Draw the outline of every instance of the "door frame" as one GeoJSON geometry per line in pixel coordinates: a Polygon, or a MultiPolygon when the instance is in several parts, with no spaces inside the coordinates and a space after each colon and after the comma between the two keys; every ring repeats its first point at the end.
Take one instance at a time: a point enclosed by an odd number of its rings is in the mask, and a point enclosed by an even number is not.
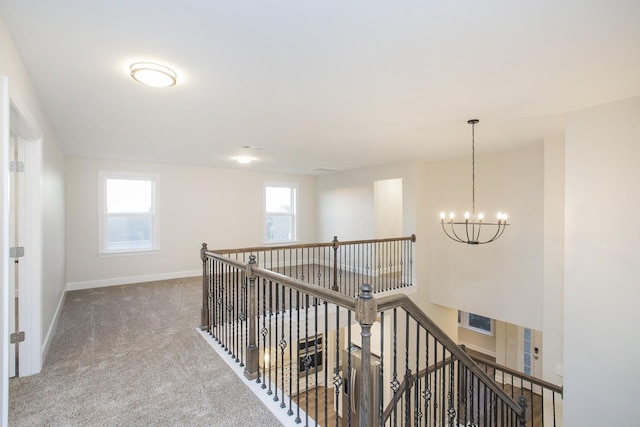
{"type": "Polygon", "coordinates": [[[25,341],[21,343],[19,356],[20,376],[26,376],[36,374],[41,371],[43,354],[42,313],[43,309],[42,302],[43,285],[42,274],[42,248],[43,244],[42,211],[42,133],[36,122],[30,115],[27,108],[19,104],[16,99],[10,96],[10,134],[15,136],[17,144],[23,144],[24,150],[24,200],[25,212],[20,216],[24,226],[24,239],[21,245],[25,246],[25,255],[22,259],[24,274],[19,283],[19,320],[20,330],[25,332],[25,341]]]}
{"type": "Polygon", "coordinates": [[[0,393],[2,399],[0,403],[0,423],[3,427],[8,425],[8,414],[9,338],[9,242],[8,236],[9,230],[9,144],[9,105],[8,78],[0,75],[0,202],[2,206],[1,226],[0,257],[0,279],[2,283],[0,297],[0,341],[1,379],[2,385],[0,393]]]}
{"type": "Polygon", "coordinates": [[[24,297],[20,299],[20,328],[25,331],[26,339],[21,345],[20,360],[21,374],[28,375],[40,372],[42,365],[42,249],[43,245],[42,228],[42,190],[41,186],[42,166],[42,131],[28,109],[15,97],[10,97],[8,76],[0,76],[0,201],[2,205],[0,253],[0,279],[1,283],[0,302],[1,311],[0,320],[0,342],[1,380],[0,425],[4,426],[8,425],[8,411],[9,383],[8,379],[9,345],[10,332],[9,327],[9,236],[9,152],[11,129],[15,132],[17,137],[25,141],[25,160],[30,166],[25,167],[27,215],[25,219],[28,232],[25,238],[25,254],[28,250],[31,255],[27,263],[29,272],[21,283],[19,295],[29,295],[29,305],[24,297]]]}

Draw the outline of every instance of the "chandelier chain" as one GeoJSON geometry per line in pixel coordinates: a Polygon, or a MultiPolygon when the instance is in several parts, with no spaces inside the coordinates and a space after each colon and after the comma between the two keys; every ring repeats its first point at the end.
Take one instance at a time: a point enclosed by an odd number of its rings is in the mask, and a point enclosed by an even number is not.
{"type": "Polygon", "coordinates": [[[473,121],[471,122],[472,126],[472,215],[475,220],[475,122],[473,121]]]}

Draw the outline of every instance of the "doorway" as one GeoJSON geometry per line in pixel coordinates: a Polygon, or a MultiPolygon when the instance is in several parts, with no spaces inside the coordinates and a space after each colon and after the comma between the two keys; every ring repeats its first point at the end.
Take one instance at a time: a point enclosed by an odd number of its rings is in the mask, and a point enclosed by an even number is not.
{"type": "Polygon", "coordinates": [[[2,306],[4,310],[2,321],[2,335],[11,345],[3,348],[3,390],[10,376],[26,376],[40,372],[42,365],[42,193],[41,185],[42,167],[42,134],[37,124],[25,108],[8,96],[8,79],[4,77],[0,86],[0,99],[2,103],[0,121],[0,140],[4,165],[2,169],[3,230],[2,245],[2,306]]]}
{"type": "Polygon", "coordinates": [[[532,329],[526,328],[522,328],[522,371],[526,374],[538,378],[542,378],[542,332],[532,329]]]}
{"type": "Polygon", "coordinates": [[[393,238],[402,236],[403,228],[403,197],[402,192],[403,190],[401,178],[393,179],[374,181],[374,201],[375,223],[375,238],[393,238]]]}
{"type": "Polygon", "coordinates": [[[23,336],[20,329],[19,308],[19,296],[20,278],[24,276],[26,263],[21,261],[24,254],[25,226],[24,215],[25,211],[24,198],[25,177],[24,170],[24,143],[19,141],[15,135],[10,132],[9,159],[9,231],[8,235],[9,239],[9,330],[10,335],[9,358],[9,378],[19,376],[19,359],[20,343],[23,336]]]}

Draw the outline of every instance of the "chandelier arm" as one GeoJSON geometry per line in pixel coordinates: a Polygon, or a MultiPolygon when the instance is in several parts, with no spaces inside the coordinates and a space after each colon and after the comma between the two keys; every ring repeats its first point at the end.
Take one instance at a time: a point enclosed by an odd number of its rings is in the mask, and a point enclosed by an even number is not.
{"type": "Polygon", "coordinates": [[[475,223],[475,220],[474,222],[474,229],[473,240],[475,243],[479,243],[479,239],[482,226],[482,223],[475,223]],[[475,232],[475,225],[477,225],[477,235],[475,232]]]}
{"type": "Polygon", "coordinates": [[[441,221],[442,226],[445,233],[449,238],[460,243],[464,243],[465,241],[459,238],[455,232],[454,228],[452,223],[450,223],[451,229],[452,232],[455,237],[452,236],[447,230],[443,221],[441,221]]]}
{"type": "Polygon", "coordinates": [[[451,228],[451,230],[454,235],[456,239],[453,239],[461,243],[467,243],[468,240],[465,240],[459,237],[456,232],[455,229],[454,225],[460,225],[463,223],[458,223],[452,222],[451,224],[450,222],[451,228]]]}
{"type": "Polygon", "coordinates": [[[491,243],[501,237],[501,236],[506,228],[506,224],[507,226],[509,224],[496,223],[498,224],[489,224],[492,225],[497,225],[498,227],[495,234],[494,235],[490,240],[483,242],[478,242],[481,244],[491,243]]]}
{"type": "Polygon", "coordinates": [[[506,229],[506,226],[510,224],[504,223],[502,224],[502,228],[499,233],[493,240],[496,240],[500,238],[506,229]]]}
{"type": "MultiPolygon", "coordinates": [[[[467,243],[470,239],[469,238],[469,224],[468,220],[466,221],[465,222],[465,228],[467,239],[467,243]]],[[[472,228],[472,236],[473,234],[473,226],[472,228]]]]}

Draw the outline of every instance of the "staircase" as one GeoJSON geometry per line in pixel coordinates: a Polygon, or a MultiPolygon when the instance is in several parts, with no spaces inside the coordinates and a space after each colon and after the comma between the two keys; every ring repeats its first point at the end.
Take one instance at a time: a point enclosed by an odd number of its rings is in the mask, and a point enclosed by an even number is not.
{"type": "Polygon", "coordinates": [[[495,368],[481,367],[404,294],[398,293],[398,289],[412,286],[412,247],[415,235],[407,238],[374,240],[341,243],[336,238],[328,244],[209,251],[205,243],[200,250],[203,267],[203,293],[200,329],[210,335],[217,344],[243,371],[244,377],[256,384],[295,424],[345,426],[528,426],[527,399],[507,392],[496,380],[495,368]]]}

